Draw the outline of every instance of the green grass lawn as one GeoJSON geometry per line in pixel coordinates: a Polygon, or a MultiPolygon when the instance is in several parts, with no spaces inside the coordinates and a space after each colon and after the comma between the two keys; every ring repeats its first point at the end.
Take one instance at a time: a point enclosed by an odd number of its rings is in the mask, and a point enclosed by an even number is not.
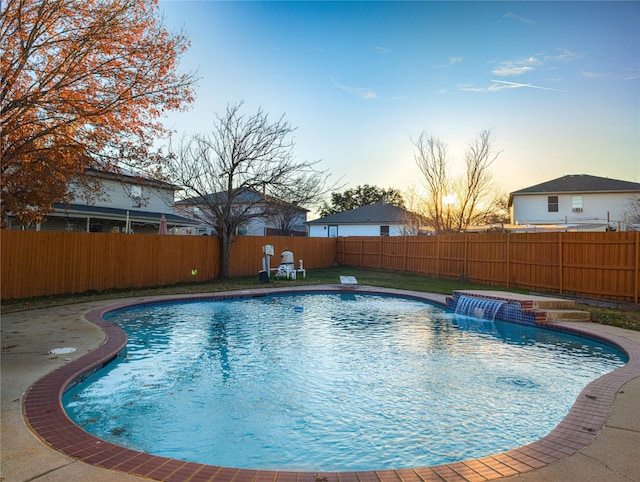
{"type": "MultiPolygon", "coordinates": [[[[71,295],[62,295],[21,300],[2,301],[1,312],[3,313],[96,300],[120,298],[124,297],[213,292],[241,289],[272,287],[281,287],[294,285],[337,284],[341,275],[351,275],[356,277],[360,285],[366,285],[445,294],[449,294],[458,289],[477,289],[498,290],[502,288],[457,280],[440,279],[408,274],[369,270],[347,267],[335,267],[331,268],[308,270],[306,279],[299,278],[295,280],[283,279],[272,279],[268,285],[260,283],[257,276],[221,281],[177,285],[155,288],[112,290],[71,295]]],[[[589,311],[594,322],[640,331],[640,310],[624,310],[603,308],[580,303],[579,309],[589,311]]],[[[526,290],[509,289],[509,291],[527,294],[526,290]]]]}

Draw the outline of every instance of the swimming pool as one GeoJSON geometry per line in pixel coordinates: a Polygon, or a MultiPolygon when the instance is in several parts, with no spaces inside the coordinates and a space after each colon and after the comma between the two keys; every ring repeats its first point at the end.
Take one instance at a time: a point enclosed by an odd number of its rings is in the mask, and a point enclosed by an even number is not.
{"type": "Polygon", "coordinates": [[[116,444],[168,457],[245,468],[305,470],[362,470],[424,466],[481,456],[513,448],[544,436],[565,416],[579,392],[589,381],[624,364],[624,355],[604,345],[556,332],[500,322],[492,323],[454,315],[433,305],[411,299],[358,294],[309,294],[141,306],[112,313],[107,318],[127,331],[130,340],[125,352],[112,364],[68,390],[63,400],[70,416],[86,430],[116,444]],[[450,356],[456,356],[461,366],[453,366],[450,356]]]}

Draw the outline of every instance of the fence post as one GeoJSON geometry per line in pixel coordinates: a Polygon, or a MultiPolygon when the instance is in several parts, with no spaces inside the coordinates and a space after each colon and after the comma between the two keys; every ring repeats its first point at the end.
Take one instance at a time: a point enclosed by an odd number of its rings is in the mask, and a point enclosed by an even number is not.
{"type": "Polygon", "coordinates": [[[640,232],[636,231],[636,276],[634,281],[635,287],[635,292],[633,296],[633,302],[637,304],[639,300],[637,299],[640,295],[640,232]]]}
{"type": "Polygon", "coordinates": [[[436,278],[439,278],[439,268],[440,248],[440,234],[437,234],[436,237],[436,278]]]}
{"type": "Polygon", "coordinates": [[[558,252],[559,263],[558,261],[559,267],[559,277],[558,275],[559,283],[559,292],[562,296],[563,292],[563,241],[562,243],[563,232],[558,232],[558,246],[559,254],[558,252]]]}
{"type": "Polygon", "coordinates": [[[382,261],[383,255],[383,236],[380,236],[379,239],[379,269],[382,269],[383,267],[382,261]]]}
{"type": "Polygon", "coordinates": [[[404,273],[406,273],[407,255],[407,236],[405,233],[403,243],[403,252],[402,271],[404,273]]]}
{"type": "Polygon", "coordinates": [[[506,283],[505,283],[507,288],[511,287],[510,286],[510,234],[508,231],[506,234],[506,283]]]}
{"type": "Polygon", "coordinates": [[[462,278],[466,280],[467,278],[467,271],[468,249],[468,234],[463,234],[464,238],[464,253],[462,278]]]}
{"type": "Polygon", "coordinates": [[[364,266],[363,265],[363,246],[364,242],[363,241],[363,237],[360,237],[360,267],[364,266]]]}

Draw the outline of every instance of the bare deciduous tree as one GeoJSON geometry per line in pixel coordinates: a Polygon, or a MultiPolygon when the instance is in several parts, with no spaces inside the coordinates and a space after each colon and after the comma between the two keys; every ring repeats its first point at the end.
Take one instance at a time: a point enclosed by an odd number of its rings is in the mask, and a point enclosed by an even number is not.
{"type": "Polygon", "coordinates": [[[492,151],[490,139],[491,131],[484,130],[469,146],[465,154],[465,174],[456,178],[449,174],[449,162],[447,156],[447,146],[440,140],[422,132],[416,141],[412,141],[417,150],[415,154],[415,160],[422,174],[427,193],[425,214],[436,233],[460,232],[471,225],[485,222],[499,205],[492,182],[490,167],[500,154],[492,151]]]}
{"type": "Polygon", "coordinates": [[[625,212],[626,222],[632,224],[636,225],[640,225],[640,195],[630,197],[627,204],[627,208],[625,212]]]}
{"type": "Polygon", "coordinates": [[[275,225],[279,236],[289,236],[295,233],[299,218],[300,208],[305,209],[319,203],[328,190],[332,188],[327,186],[327,176],[325,172],[317,171],[312,168],[304,168],[294,176],[288,186],[282,186],[276,197],[268,197],[268,219],[275,225]]]}
{"type": "Polygon", "coordinates": [[[509,199],[509,195],[504,192],[494,189],[489,192],[486,203],[486,206],[481,215],[476,222],[479,224],[506,224],[510,223],[510,208],[508,203],[509,199]]]}
{"type": "Polygon", "coordinates": [[[405,205],[406,213],[404,218],[403,231],[403,236],[414,236],[420,234],[425,231],[430,221],[423,213],[429,212],[426,201],[424,197],[420,196],[414,184],[406,191],[402,195],[405,205]]]}
{"type": "Polygon", "coordinates": [[[489,197],[493,191],[492,178],[489,168],[501,153],[492,152],[490,140],[491,131],[485,130],[470,144],[465,154],[466,175],[464,177],[464,183],[458,191],[458,202],[456,231],[461,231],[468,226],[475,224],[486,218],[487,208],[491,205],[486,201],[490,201],[489,197]]]}
{"type": "Polygon", "coordinates": [[[185,197],[194,198],[198,208],[197,219],[216,228],[221,241],[220,266],[220,275],[223,280],[230,277],[229,254],[234,235],[239,228],[254,219],[273,216],[274,203],[265,201],[273,198],[285,200],[303,207],[318,201],[323,192],[327,174],[316,169],[317,161],[296,161],[293,152],[294,142],[289,138],[295,129],[282,117],[272,123],[260,108],[255,114],[247,116],[241,113],[243,102],[228,106],[224,115],[217,115],[212,132],[183,139],[176,148],[171,148],[170,176],[175,182],[183,187],[185,197]]]}
{"type": "Polygon", "coordinates": [[[450,214],[446,210],[444,206],[448,204],[447,198],[450,194],[452,187],[452,182],[447,173],[448,162],[447,155],[447,146],[439,139],[422,132],[416,141],[411,140],[418,151],[414,154],[415,161],[421,171],[428,195],[424,205],[424,215],[428,219],[434,230],[438,233],[449,231],[452,225],[450,214]]]}

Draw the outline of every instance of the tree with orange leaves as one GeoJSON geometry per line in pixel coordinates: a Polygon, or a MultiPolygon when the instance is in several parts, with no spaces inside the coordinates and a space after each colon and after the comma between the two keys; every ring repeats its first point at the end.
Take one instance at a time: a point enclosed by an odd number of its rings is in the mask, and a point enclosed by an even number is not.
{"type": "Polygon", "coordinates": [[[52,209],[53,202],[71,202],[70,181],[85,183],[86,192],[99,196],[99,186],[89,186],[90,180],[82,175],[87,169],[114,170],[125,168],[148,173],[158,169],[162,162],[162,154],[153,144],[168,133],[159,120],[166,111],[183,109],[193,100],[194,73],[179,74],[177,68],[180,57],[189,45],[184,33],[170,33],[162,22],[156,0],[3,0],[0,7],[0,100],[1,216],[4,223],[8,214],[15,215],[21,222],[36,221],[52,209]]]}

